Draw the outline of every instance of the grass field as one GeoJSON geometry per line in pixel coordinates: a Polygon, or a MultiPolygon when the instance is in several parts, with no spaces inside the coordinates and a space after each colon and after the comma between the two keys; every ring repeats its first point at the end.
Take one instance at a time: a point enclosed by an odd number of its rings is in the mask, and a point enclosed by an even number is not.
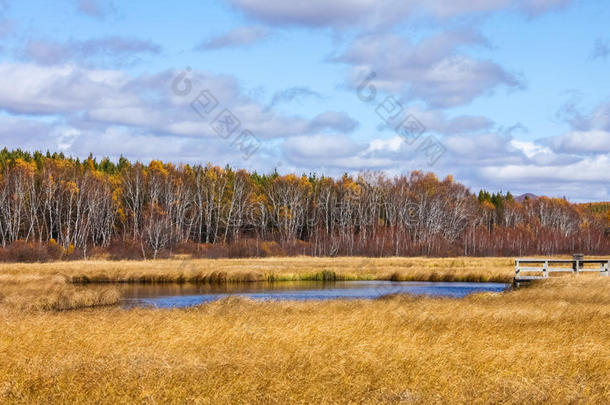
{"type": "MultiPolygon", "coordinates": [[[[478,294],[460,300],[401,296],[369,301],[261,302],[232,298],[193,308],[168,310],[141,309],[123,310],[109,305],[117,298],[111,285],[94,296],[87,296],[87,288],[66,284],[66,277],[103,274],[109,279],[126,280],[154,273],[155,265],[170,278],[182,271],[179,264],[167,262],[119,263],[107,270],[100,261],[85,269],[85,262],[32,265],[2,265],[0,278],[0,403],[185,403],[490,403],[607,403],[610,395],[610,278],[593,275],[585,277],[561,276],[523,289],[499,294],[478,294]],[[62,290],[64,306],[25,305],[19,290],[28,290],[30,299],[49,302],[62,290]]],[[[486,277],[497,282],[513,272],[511,259],[382,259],[367,262],[369,267],[352,267],[359,259],[277,259],[196,261],[190,271],[225,271],[228,278],[249,273],[299,278],[325,270],[352,277],[425,277],[426,273],[456,277],[486,277]]]]}
{"type": "Polygon", "coordinates": [[[238,282],[256,281],[313,280],[329,277],[351,280],[362,279],[378,279],[404,281],[410,280],[425,281],[482,281],[511,282],[514,274],[514,263],[512,259],[504,258],[376,258],[350,257],[330,258],[291,257],[287,258],[223,259],[177,259],[146,261],[105,261],[101,260],[41,263],[28,264],[24,263],[0,263],[0,274],[7,277],[16,275],[61,276],[70,281],[93,282],[217,282],[231,281],[238,282]]]}

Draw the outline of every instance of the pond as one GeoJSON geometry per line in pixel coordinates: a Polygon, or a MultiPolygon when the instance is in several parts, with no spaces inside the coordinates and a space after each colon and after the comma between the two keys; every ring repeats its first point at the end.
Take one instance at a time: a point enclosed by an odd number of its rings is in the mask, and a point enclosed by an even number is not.
{"type": "Polygon", "coordinates": [[[121,286],[122,298],[122,307],[127,308],[138,307],[142,306],[164,308],[193,306],[231,296],[239,296],[264,300],[297,300],[364,299],[373,299],[392,294],[409,294],[459,298],[478,292],[500,292],[506,290],[510,284],[496,283],[443,282],[404,282],[382,281],[338,281],[330,282],[314,281],[280,282],[273,283],[267,282],[220,284],[215,285],[207,284],[130,284],[121,286]]]}

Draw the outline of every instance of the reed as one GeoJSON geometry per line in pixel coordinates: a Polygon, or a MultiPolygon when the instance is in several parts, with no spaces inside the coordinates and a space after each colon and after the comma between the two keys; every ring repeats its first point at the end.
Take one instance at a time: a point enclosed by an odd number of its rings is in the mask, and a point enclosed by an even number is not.
{"type": "Polygon", "coordinates": [[[38,311],[61,311],[119,304],[120,299],[119,288],[107,286],[100,288],[87,288],[69,283],[64,277],[55,275],[26,275],[0,275],[0,308],[16,310],[21,312],[38,311]]]}
{"type": "Polygon", "coordinates": [[[442,281],[511,282],[514,272],[513,259],[501,258],[376,258],[350,257],[330,258],[290,257],[286,258],[223,259],[174,259],[147,261],[114,261],[100,260],[26,264],[22,263],[0,264],[0,275],[54,275],[61,276],[74,283],[158,283],[181,282],[211,283],[265,281],[324,280],[359,280],[442,281]]]}
{"type": "Polygon", "coordinates": [[[189,309],[160,310],[144,309],[124,310],[108,307],[58,312],[27,312],[0,310],[0,403],[9,403],[285,403],[533,403],[606,403],[610,395],[610,295],[610,280],[600,277],[562,277],[510,292],[498,294],[479,294],[457,300],[406,296],[396,296],[378,300],[309,302],[263,302],[232,298],[189,309]]]}

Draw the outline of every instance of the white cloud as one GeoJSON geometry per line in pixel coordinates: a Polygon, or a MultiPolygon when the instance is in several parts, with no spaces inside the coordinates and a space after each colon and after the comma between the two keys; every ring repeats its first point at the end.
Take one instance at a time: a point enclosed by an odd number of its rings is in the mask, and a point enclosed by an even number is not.
{"type": "Polygon", "coordinates": [[[531,181],[540,181],[547,182],[547,187],[553,182],[564,183],[567,185],[573,182],[578,182],[605,183],[610,182],[610,156],[605,155],[589,158],[585,158],[570,164],[562,164],[546,166],[541,166],[533,164],[523,165],[490,166],[482,169],[481,174],[489,179],[489,180],[507,182],[531,181]]]}
{"type": "MultiPolygon", "coordinates": [[[[269,162],[281,161],[280,149],[269,145],[291,137],[293,150],[320,145],[320,139],[336,136],[344,142],[336,144],[336,151],[349,152],[347,140],[342,134],[353,131],[358,123],[345,113],[337,111],[325,111],[311,118],[279,114],[245,95],[234,78],[197,71],[189,72],[190,88],[187,95],[180,95],[171,89],[175,83],[179,91],[188,85],[184,80],[174,81],[180,72],[168,71],[146,76],[133,77],[117,70],[86,69],[72,65],[52,66],[3,63],[0,67],[0,109],[8,112],[0,122],[0,143],[12,148],[61,150],[84,158],[91,152],[116,158],[120,155],[143,160],[158,158],[175,161],[239,165],[260,170],[269,169],[269,162]],[[224,109],[229,109],[242,124],[228,139],[220,138],[209,123],[224,109]],[[244,130],[248,130],[262,142],[261,150],[248,161],[234,139],[244,130]],[[205,88],[218,103],[217,108],[206,116],[200,116],[190,105],[205,88]],[[304,135],[314,134],[315,145],[304,135]],[[20,119],[14,114],[36,118],[20,119]]],[[[332,145],[326,144],[327,153],[332,150],[332,145]]],[[[306,148],[301,149],[304,157],[308,153],[306,148]]],[[[323,151],[309,151],[310,155],[323,151]]]]}
{"type": "Polygon", "coordinates": [[[401,146],[404,142],[403,139],[398,136],[393,137],[388,139],[373,139],[370,143],[369,147],[367,151],[373,153],[379,151],[383,152],[384,151],[396,152],[400,150],[401,146]]]}
{"type": "Polygon", "coordinates": [[[355,142],[347,136],[336,134],[319,134],[308,136],[299,136],[287,138],[284,142],[284,152],[293,159],[302,160],[306,159],[311,165],[321,160],[334,159],[354,156],[364,149],[364,146],[355,142]]]}
{"type": "Polygon", "coordinates": [[[87,70],[68,65],[49,68],[28,64],[1,63],[0,68],[0,107],[12,112],[28,114],[69,112],[85,110],[94,107],[110,106],[114,108],[122,108],[137,102],[138,97],[123,90],[123,86],[129,83],[129,78],[124,72],[105,70],[87,70]]]}
{"type": "Polygon", "coordinates": [[[531,159],[535,158],[536,156],[552,154],[552,151],[548,148],[529,141],[521,141],[514,139],[509,143],[514,147],[524,153],[524,155],[531,159]]]}
{"type": "Polygon", "coordinates": [[[486,42],[478,33],[470,31],[454,31],[433,35],[414,43],[403,37],[393,34],[371,34],[358,37],[345,52],[332,60],[352,66],[349,82],[350,86],[358,88],[367,74],[374,71],[375,77],[372,83],[377,89],[399,94],[410,100],[421,100],[434,107],[449,107],[467,104],[478,96],[491,93],[496,87],[503,85],[508,88],[522,88],[522,82],[514,75],[504,70],[501,66],[486,60],[475,59],[458,53],[459,48],[466,45],[486,46],[486,42]]]}
{"type": "Polygon", "coordinates": [[[411,17],[443,19],[473,15],[487,14],[502,10],[517,10],[528,15],[537,15],[571,3],[571,0],[430,0],[423,1],[417,0],[295,0],[288,2],[281,0],[229,0],[236,8],[241,10],[248,15],[265,22],[277,25],[300,25],[318,27],[342,27],[358,25],[374,27],[393,24],[411,17]]]}
{"type": "Polygon", "coordinates": [[[354,131],[358,127],[358,122],[345,113],[336,111],[328,111],[318,115],[311,120],[309,126],[309,131],[314,132],[327,129],[342,133],[346,133],[354,131]]]}
{"type": "Polygon", "coordinates": [[[555,151],[565,153],[598,153],[610,153],[610,131],[592,130],[590,131],[575,131],[567,133],[561,136],[549,139],[550,144],[555,151]]]}
{"type": "Polygon", "coordinates": [[[215,75],[204,72],[192,72],[190,77],[192,89],[188,96],[180,96],[172,93],[172,83],[179,72],[167,71],[152,75],[134,78],[120,71],[84,69],[73,65],[43,67],[30,64],[18,64],[2,63],[0,67],[0,107],[10,112],[23,114],[61,115],[75,121],[84,121],[101,125],[120,125],[138,128],[157,133],[199,137],[204,136],[217,136],[209,124],[223,108],[229,109],[241,122],[241,129],[248,129],[262,139],[307,134],[326,130],[348,132],[354,129],[357,122],[344,113],[332,111],[322,113],[310,120],[302,117],[280,115],[242,93],[235,79],[229,76],[215,75]],[[217,110],[208,117],[200,117],[189,105],[205,88],[218,102],[217,110]]]}
{"type": "Polygon", "coordinates": [[[470,135],[491,130],[496,125],[492,120],[484,116],[468,115],[458,115],[451,117],[443,109],[427,109],[421,106],[410,104],[409,106],[403,105],[404,111],[401,117],[411,116],[418,120],[423,126],[426,132],[432,132],[447,135],[466,134],[470,135]]]}
{"type": "Polygon", "coordinates": [[[515,140],[511,135],[490,132],[474,135],[456,135],[440,138],[447,150],[434,165],[430,165],[424,152],[419,149],[419,143],[408,145],[397,135],[384,138],[375,138],[361,144],[346,139],[330,140],[304,137],[283,152],[297,172],[311,170],[312,166],[322,168],[326,174],[339,175],[346,171],[354,173],[363,170],[382,171],[389,175],[408,172],[412,170],[432,170],[441,177],[450,174],[476,191],[481,188],[495,191],[508,190],[517,193],[531,192],[557,197],[570,196],[577,200],[607,200],[610,196],[609,173],[610,154],[596,156],[559,154],[539,142],[515,140]],[[362,146],[357,148],[352,145],[362,146]]]}

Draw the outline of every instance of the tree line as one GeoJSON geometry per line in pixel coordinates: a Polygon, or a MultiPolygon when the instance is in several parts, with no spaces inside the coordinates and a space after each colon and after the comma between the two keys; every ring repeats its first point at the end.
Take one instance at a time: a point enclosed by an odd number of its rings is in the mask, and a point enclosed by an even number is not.
{"type": "Polygon", "coordinates": [[[15,259],[8,252],[41,249],[53,258],[87,257],[104,253],[117,258],[154,258],[175,253],[187,253],[209,257],[296,254],[319,256],[352,255],[382,256],[401,255],[491,255],[558,254],[578,251],[590,254],[607,254],[610,250],[610,209],[601,209],[599,205],[575,205],[563,199],[541,197],[517,202],[510,193],[472,192],[449,176],[441,180],[433,174],[417,171],[395,177],[369,172],[333,178],[318,175],[266,174],[210,165],[175,165],[154,160],[147,164],[120,159],[115,163],[106,158],[99,161],[91,156],[83,161],[55,153],[27,152],[3,149],[0,153],[0,244],[6,257],[15,259]]]}

